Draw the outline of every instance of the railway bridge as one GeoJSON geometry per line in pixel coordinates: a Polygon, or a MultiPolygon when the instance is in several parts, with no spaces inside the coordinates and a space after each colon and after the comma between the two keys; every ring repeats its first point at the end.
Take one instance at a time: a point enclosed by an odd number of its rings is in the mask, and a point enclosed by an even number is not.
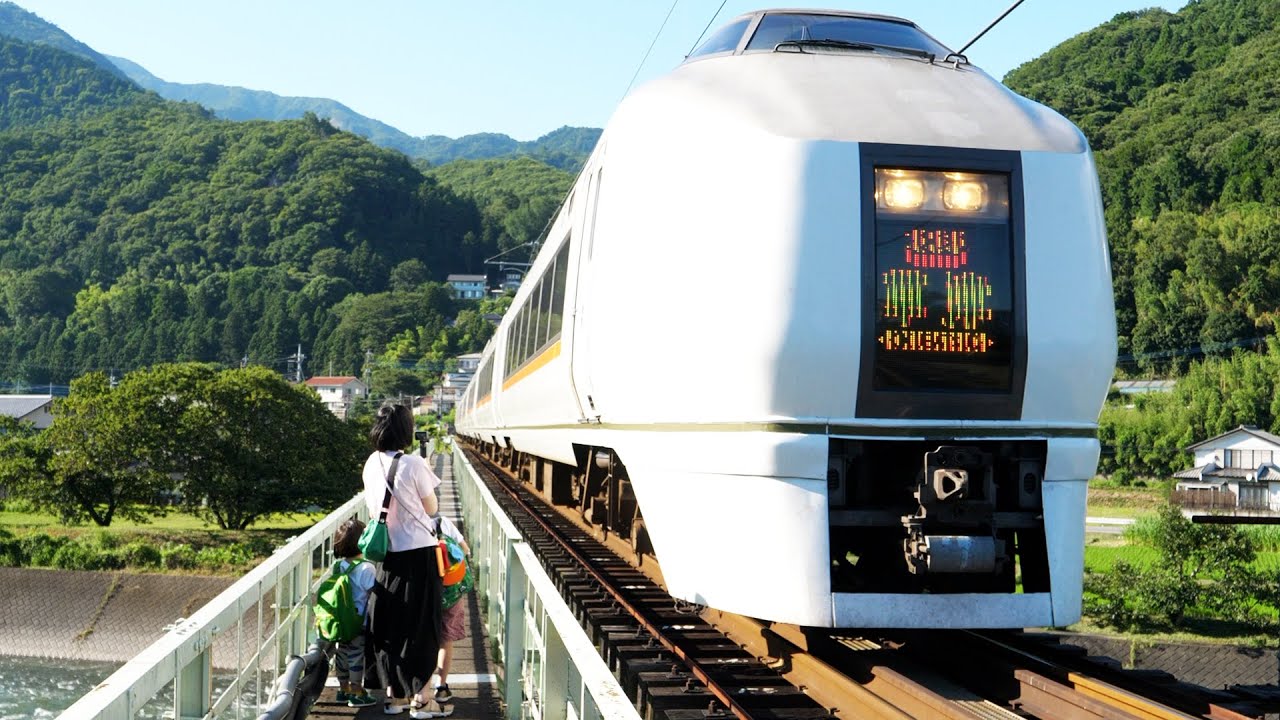
{"type": "MultiPolygon", "coordinates": [[[[1205,692],[1201,688],[1108,669],[1031,634],[901,633],[856,634],[774,625],[673,602],[661,587],[661,571],[614,555],[589,528],[551,510],[485,458],[457,446],[450,457],[437,458],[443,512],[461,519],[477,571],[477,590],[468,600],[469,638],[457,644],[448,682],[456,699],[443,707],[459,718],[635,718],[677,720],[738,717],[800,720],[819,717],[964,718],[1206,718],[1240,720],[1278,710],[1274,699],[1205,692]]],[[[333,562],[331,536],[341,521],[368,514],[358,496],[282,548],[63,712],[67,720],[168,717],[188,719],[382,717],[382,707],[355,709],[336,702],[335,687],[322,685],[327,664],[316,644],[310,599],[333,562]]]]}

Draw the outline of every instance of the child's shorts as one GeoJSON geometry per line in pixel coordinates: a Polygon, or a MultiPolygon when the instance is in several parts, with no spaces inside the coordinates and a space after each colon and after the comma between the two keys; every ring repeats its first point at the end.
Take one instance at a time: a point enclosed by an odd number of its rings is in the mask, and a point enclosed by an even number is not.
{"type": "Polygon", "coordinates": [[[449,608],[443,610],[442,617],[442,642],[450,642],[459,640],[466,637],[464,597],[449,608]]]}

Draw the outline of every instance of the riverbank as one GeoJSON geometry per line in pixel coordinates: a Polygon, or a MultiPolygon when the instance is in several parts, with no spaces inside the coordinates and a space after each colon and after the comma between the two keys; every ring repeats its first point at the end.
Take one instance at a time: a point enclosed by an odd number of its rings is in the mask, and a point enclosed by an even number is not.
{"type": "MultiPolygon", "coordinates": [[[[0,615],[0,655],[124,663],[160,638],[172,623],[193,613],[233,583],[234,577],[220,577],[61,570],[30,568],[0,568],[0,588],[4,588],[5,610],[0,615]]],[[[234,665],[234,645],[227,649],[215,642],[215,666],[234,665]]]]}

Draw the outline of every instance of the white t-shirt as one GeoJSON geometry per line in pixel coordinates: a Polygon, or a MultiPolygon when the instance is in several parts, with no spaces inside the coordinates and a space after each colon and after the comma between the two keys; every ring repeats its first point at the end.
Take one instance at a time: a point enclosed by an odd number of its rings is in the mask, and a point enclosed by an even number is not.
{"type": "Polygon", "coordinates": [[[465,542],[463,537],[460,531],[457,527],[449,518],[442,515],[437,515],[440,522],[440,530],[442,534],[453,539],[459,543],[465,542]]]}
{"type": "Polygon", "coordinates": [[[339,571],[345,572],[352,562],[360,562],[350,573],[350,578],[354,591],[354,600],[357,611],[361,618],[365,616],[369,594],[376,581],[376,571],[373,562],[340,559],[339,571]]]}
{"type": "MultiPolygon", "coordinates": [[[[405,454],[400,457],[387,518],[388,535],[392,553],[436,545],[437,541],[433,533],[436,522],[424,511],[421,500],[434,492],[440,481],[427,465],[424,459],[415,454],[405,454]]],[[[386,478],[394,457],[394,452],[374,452],[367,460],[363,470],[364,496],[370,515],[370,522],[377,522],[386,490],[386,478]]]]}

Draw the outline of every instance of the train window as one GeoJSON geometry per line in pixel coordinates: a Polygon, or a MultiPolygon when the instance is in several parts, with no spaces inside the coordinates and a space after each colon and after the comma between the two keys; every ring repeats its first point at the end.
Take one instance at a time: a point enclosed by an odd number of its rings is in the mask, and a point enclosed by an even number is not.
{"type": "Polygon", "coordinates": [[[543,283],[539,279],[529,299],[529,309],[531,314],[530,329],[527,341],[527,357],[533,357],[541,346],[542,329],[541,298],[543,283]]]}
{"type": "Polygon", "coordinates": [[[718,29],[701,45],[686,57],[690,59],[720,53],[735,51],[744,33],[751,21],[752,17],[744,17],[736,20],[718,29]]]}
{"type": "Polygon", "coordinates": [[[805,13],[766,13],[743,52],[772,51],[781,43],[791,42],[842,43],[857,45],[869,45],[879,48],[898,48],[930,55],[941,58],[951,53],[948,49],[910,23],[890,19],[805,13]]]}
{"type": "Polygon", "coordinates": [[[558,337],[562,331],[568,263],[569,245],[572,238],[567,238],[557,254],[554,271],[550,309],[551,315],[551,338],[558,337]]]}
{"type": "Polygon", "coordinates": [[[555,267],[553,258],[552,264],[540,283],[542,290],[540,301],[540,313],[542,320],[540,328],[541,332],[540,342],[542,346],[547,345],[552,337],[551,322],[552,285],[554,279],[555,267]]]}
{"type": "Polygon", "coordinates": [[[598,208],[603,178],[603,167],[597,172],[594,184],[594,190],[591,199],[591,204],[589,209],[590,217],[589,223],[587,228],[586,249],[586,254],[589,261],[592,257],[596,225],[596,219],[598,215],[598,208]]]}
{"type": "Polygon", "coordinates": [[[524,359],[523,346],[525,334],[525,326],[527,315],[526,306],[518,310],[516,317],[512,363],[512,368],[519,368],[524,359]]]}

